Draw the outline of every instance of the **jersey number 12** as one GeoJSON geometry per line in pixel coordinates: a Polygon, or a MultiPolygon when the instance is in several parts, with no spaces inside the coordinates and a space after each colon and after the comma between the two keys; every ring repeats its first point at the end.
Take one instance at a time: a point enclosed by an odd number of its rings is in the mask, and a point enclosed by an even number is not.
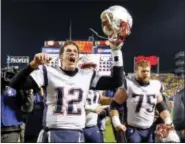
{"type": "MultiPolygon", "coordinates": [[[[67,114],[70,115],[81,115],[81,109],[79,108],[78,107],[76,111],[74,111],[74,104],[77,104],[81,102],[82,101],[83,93],[82,89],[78,88],[71,88],[70,90],[69,88],[68,95],[72,97],[75,93],[78,93],[78,97],[76,99],[72,99],[67,102],[67,114]]],[[[58,94],[57,106],[55,111],[54,112],[54,113],[63,114],[63,109],[62,111],[63,103],[64,89],[65,88],[61,87],[56,89],[58,94]]]]}

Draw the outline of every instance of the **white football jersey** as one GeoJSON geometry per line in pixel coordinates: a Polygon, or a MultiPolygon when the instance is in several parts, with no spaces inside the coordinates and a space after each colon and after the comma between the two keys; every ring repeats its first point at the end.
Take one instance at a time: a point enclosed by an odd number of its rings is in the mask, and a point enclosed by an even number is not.
{"type": "Polygon", "coordinates": [[[127,89],[128,98],[126,102],[127,106],[127,124],[132,126],[134,127],[143,128],[143,129],[151,127],[153,123],[154,119],[155,105],[156,107],[157,101],[157,95],[159,94],[161,87],[162,86],[160,81],[156,80],[151,80],[149,85],[145,86],[141,86],[136,80],[137,79],[134,78],[130,79],[126,79],[126,85],[128,86],[122,86],[127,89]]]}
{"type": "MultiPolygon", "coordinates": [[[[85,108],[84,108],[91,81],[93,75],[93,71],[91,70],[79,69],[79,70],[76,75],[72,76],[69,76],[64,73],[59,67],[55,67],[55,68],[48,66],[46,66],[47,72],[48,85],[46,89],[46,93],[45,100],[46,104],[43,117],[44,122],[43,120],[45,126],[49,128],[53,128],[74,129],[81,129],[85,127],[85,108]]],[[[44,76],[42,68],[44,66],[41,66],[40,69],[36,70],[31,73],[32,78],[33,78],[39,87],[44,86],[44,76]]]]}
{"type": "MultiPolygon", "coordinates": [[[[93,105],[93,107],[97,107],[99,105],[100,93],[97,91],[89,90],[86,102],[87,105],[93,105]]],[[[86,111],[86,120],[85,127],[89,127],[97,125],[98,114],[94,112],[86,111]]]]}

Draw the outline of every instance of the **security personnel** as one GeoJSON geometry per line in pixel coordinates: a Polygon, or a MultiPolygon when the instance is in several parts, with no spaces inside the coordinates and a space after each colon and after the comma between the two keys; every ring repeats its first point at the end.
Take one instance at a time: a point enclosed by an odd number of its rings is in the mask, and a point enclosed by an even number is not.
{"type": "MultiPolygon", "coordinates": [[[[112,128],[116,142],[119,143],[126,143],[126,141],[127,143],[126,138],[124,134],[119,132],[118,130],[117,132],[112,124],[112,120],[111,122],[112,128]]],[[[125,104],[121,105],[120,104],[119,111],[119,117],[121,122],[124,123],[125,123],[125,115],[124,114],[125,104]]],[[[114,95],[116,91],[117,90],[108,90],[110,91],[105,91],[105,95],[109,97],[114,97],[114,95]]]]}

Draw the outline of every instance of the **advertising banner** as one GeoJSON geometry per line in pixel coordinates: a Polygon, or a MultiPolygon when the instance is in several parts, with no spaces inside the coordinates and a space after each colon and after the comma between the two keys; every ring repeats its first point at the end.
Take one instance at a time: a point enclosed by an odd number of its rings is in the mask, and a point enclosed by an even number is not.
{"type": "Polygon", "coordinates": [[[29,56],[7,56],[7,64],[11,64],[14,63],[18,64],[23,63],[29,63],[29,56]]]}

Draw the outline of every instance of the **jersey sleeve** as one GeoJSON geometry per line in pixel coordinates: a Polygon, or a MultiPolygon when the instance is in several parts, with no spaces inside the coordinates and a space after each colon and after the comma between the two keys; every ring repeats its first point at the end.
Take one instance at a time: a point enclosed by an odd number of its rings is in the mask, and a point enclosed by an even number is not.
{"type": "Polygon", "coordinates": [[[34,81],[35,81],[39,88],[40,87],[44,86],[44,78],[43,71],[41,67],[37,68],[39,69],[33,71],[30,75],[34,81]]]}

